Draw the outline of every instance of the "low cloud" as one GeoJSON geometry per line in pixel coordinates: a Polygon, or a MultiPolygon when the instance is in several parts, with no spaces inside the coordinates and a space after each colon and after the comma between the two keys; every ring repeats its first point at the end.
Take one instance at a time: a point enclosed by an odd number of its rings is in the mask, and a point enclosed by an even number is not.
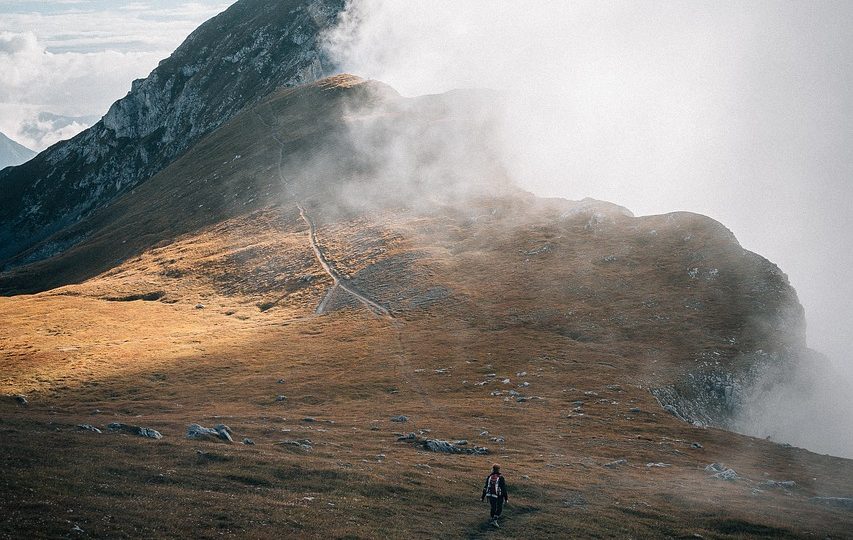
{"type": "MultiPolygon", "coordinates": [[[[848,155],[853,143],[853,95],[849,91],[853,69],[853,39],[849,30],[853,4],[832,1],[804,4],[765,1],[665,3],[614,1],[544,2],[433,1],[353,0],[337,28],[327,35],[328,49],[343,71],[383,81],[409,96],[442,92],[455,88],[486,87],[504,94],[502,157],[511,176],[524,187],[540,195],[580,199],[587,196],[614,202],[642,215],[684,210],[710,215],[732,229],[744,247],[771,259],[788,274],[807,312],[809,345],[828,354],[841,374],[853,375],[849,327],[853,317],[853,282],[846,276],[853,267],[853,251],[846,249],[853,231],[853,162],[848,155]]],[[[834,392],[817,379],[808,388],[815,394],[834,392]]],[[[849,418],[835,428],[850,430],[849,418]]],[[[823,422],[824,436],[833,436],[823,422]]]]}

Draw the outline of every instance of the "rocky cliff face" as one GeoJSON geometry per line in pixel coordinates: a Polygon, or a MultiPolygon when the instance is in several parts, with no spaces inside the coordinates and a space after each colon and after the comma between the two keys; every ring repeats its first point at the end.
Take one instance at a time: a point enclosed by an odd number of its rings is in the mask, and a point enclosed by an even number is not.
{"type": "MultiPolygon", "coordinates": [[[[281,86],[291,86],[317,79],[331,68],[321,52],[319,37],[321,30],[334,22],[344,0],[242,0],[200,27],[145,79],[135,81],[128,95],[114,104],[99,123],[70,140],[53,146],[25,165],[0,172],[0,266],[8,266],[9,260],[63,227],[73,223],[154,175],[203,137],[232,117],[235,113],[281,86]]],[[[67,245],[54,245],[30,254],[14,264],[39,260],[62,250],[67,245]]]]}

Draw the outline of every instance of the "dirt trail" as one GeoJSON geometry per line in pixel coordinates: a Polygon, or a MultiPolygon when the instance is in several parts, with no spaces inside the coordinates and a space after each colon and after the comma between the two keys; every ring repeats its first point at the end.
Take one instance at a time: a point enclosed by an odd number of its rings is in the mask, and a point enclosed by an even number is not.
{"type": "MultiPolygon", "coordinates": [[[[328,261],[320,249],[316,237],[316,226],[302,204],[297,200],[296,204],[299,210],[301,217],[309,227],[309,239],[316,258],[324,270],[333,280],[333,285],[322,299],[315,310],[315,314],[323,314],[339,291],[343,290],[349,293],[373,313],[389,321],[396,330],[396,339],[398,351],[395,355],[398,361],[402,382],[409,385],[412,389],[418,395],[429,410],[437,410],[427,392],[419,380],[407,357],[407,348],[403,339],[403,326],[400,320],[396,319],[387,308],[371,300],[356,290],[341,277],[328,261]]],[[[282,173],[282,168],[284,143],[275,132],[273,125],[266,121],[256,109],[255,114],[261,123],[268,128],[271,136],[279,145],[279,153],[277,167],[277,174],[282,185],[286,190],[289,184],[282,173]]]]}
{"type": "Polygon", "coordinates": [[[382,317],[393,319],[393,316],[388,309],[365,296],[352,287],[330,264],[327,260],[319,247],[316,237],[316,228],[313,221],[304,208],[301,203],[297,202],[301,217],[309,227],[309,237],[311,246],[317,259],[327,274],[333,279],[334,283],[332,290],[326,296],[316,309],[317,313],[322,314],[328,301],[331,297],[334,290],[339,288],[347,292],[355,298],[374,313],[382,317]]]}

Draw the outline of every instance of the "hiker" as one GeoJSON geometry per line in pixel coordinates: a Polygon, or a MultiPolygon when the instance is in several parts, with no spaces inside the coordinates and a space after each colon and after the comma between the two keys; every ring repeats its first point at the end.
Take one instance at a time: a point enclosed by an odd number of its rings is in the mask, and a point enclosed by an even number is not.
{"type": "Polygon", "coordinates": [[[492,466],[492,471],[487,478],[482,492],[481,501],[488,497],[491,509],[490,515],[492,523],[497,526],[497,521],[502,512],[504,502],[508,502],[508,497],[505,480],[500,471],[500,467],[497,463],[492,466]]]}

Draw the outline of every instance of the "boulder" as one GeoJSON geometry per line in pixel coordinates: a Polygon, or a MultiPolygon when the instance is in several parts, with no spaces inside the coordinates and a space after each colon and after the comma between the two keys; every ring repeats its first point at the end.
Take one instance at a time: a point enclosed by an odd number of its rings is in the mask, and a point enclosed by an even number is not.
{"type": "Polygon", "coordinates": [[[107,425],[107,428],[111,431],[123,432],[134,435],[146,438],[161,439],[162,435],[157,431],[153,429],[144,427],[131,425],[117,422],[114,422],[107,425]]]}
{"type": "Polygon", "coordinates": [[[734,470],[719,463],[714,463],[705,467],[705,472],[711,474],[713,478],[728,481],[735,481],[741,479],[734,470]]]}
{"type": "Polygon", "coordinates": [[[186,438],[198,440],[220,440],[228,442],[233,442],[230,428],[223,424],[219,424],[211,428],[207,428],[195,423],[188,425],[186,438]]]}
{"type": "Polygon", "coordinates": [[[440,453],[461,454],[469,454],[484,455],[488,453],[487,449],[483,447],[464,448],[456,445],[448,441],[433,439],[428,439],[422,442],[423,448],[429,451],[440,453]]]}

